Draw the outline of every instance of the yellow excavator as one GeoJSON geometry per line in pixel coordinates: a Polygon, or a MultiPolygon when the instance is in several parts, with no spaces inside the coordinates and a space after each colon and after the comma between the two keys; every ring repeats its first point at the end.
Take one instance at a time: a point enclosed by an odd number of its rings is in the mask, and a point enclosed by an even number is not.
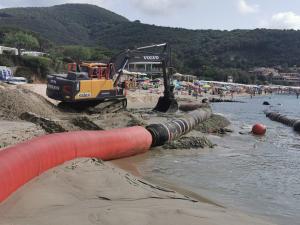
{"type": "Polygon", "coordinates": [[[154,110],[162,112],[173,112],[177,111],[178,107],[177,101],[175,100],[173,92],[174,87],[170,84],[171,76],[173,71],[171,66],[171,47],[166,43],[137,48],[132,50],[128,49],[112,57],[108,64],[98,63],[82,63],[78,64],[74,63],[68,65],[68,74],[56,74],[48,75],[47,80],[47,97],[60,101],[61,101],[61,105],[77,109],[84,109],[88,108],[94,112],[112,112],[126,108],[127,104],[125,86],[125,82],[120,79],[126,66],[131,62],[161,62],[164,81],[164,96],[161,96],[154,110]],[[149,49],[157,49],[153,52],[149,51],[149,49]],[[160,51],[157,51],[161,48],[164,48],[160,51]]]}

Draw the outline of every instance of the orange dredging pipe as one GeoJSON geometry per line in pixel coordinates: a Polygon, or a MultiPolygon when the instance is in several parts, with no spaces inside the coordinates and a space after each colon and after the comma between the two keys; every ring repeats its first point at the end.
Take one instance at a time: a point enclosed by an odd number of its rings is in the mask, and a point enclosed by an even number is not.
{"type": "Polygon", "coordinates": [[[149,131],[144,128],[139,126],[117,129],[103,131],[81,131],[62,133],[57,133],[35,138],[0,151],[0,203],[8,197],[20,187],[47,170],[54,167],[62,164],[67,161],[82,157],[92,157],[104,160],[109,160],[132,156],[138,154],[146,152],[150,149],[152,141],[152,137],[149,131]]]}

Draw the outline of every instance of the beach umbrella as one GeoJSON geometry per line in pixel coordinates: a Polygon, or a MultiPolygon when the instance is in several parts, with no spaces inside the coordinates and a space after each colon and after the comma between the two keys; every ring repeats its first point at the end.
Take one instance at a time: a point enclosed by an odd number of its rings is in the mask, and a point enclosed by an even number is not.
{"type": "Polygon", "coordinates": [[[161,81],[156,79],[154,80],[149,81],[152,83],[159,83],[161,81]]]}
{"type": "Polygon", "coordinates": [[[187,84],[185,81],[181,81],[180,83],[179,81],[179,85],[184,86],[188,85],[187,84]]]}
{"type": "Polygon", "coordinates": [[[177,82],[175,85],[175,89],[178,90],[182,89],[181,88],[181,87],[177,82]]]}

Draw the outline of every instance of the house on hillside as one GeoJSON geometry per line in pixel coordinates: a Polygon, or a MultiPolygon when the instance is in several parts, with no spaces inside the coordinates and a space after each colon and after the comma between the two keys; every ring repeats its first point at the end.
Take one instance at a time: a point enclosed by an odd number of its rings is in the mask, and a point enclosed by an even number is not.
{"type": "Polygon", "coordinates": [[[21,55],[24,56],[31,56],[38,57],[47,56],[48,54],[43,52],[33,51],[22,51],[21,55]]]}
{"type": "Polygon", "coordinates": [[[198,79],[197,76],[184,74],[176,73],[172,76],[172,78],[177,80],[179,81],[183,81],[192,82],[198,79]]]}
{"type": "Polygon", "coordinates": [[[127,65],[126,70],[127,70],[131,72],[142,73],[144,73],[151,76],[162,76],[162,69],[161,62],[131,62],[127,65]]]}
{"type": "Polygon", "coordinates": [[[4,46],[0,46],[0,54],[7,54],[14,55],[18,55],[18,50],[17,48],[13,48],[4,46]]]}
{"type": "Polygon", "coordinates": [[[278,76],[279,74],[278,70],[277,70],[274,68],[258,67],[260,68],[255,68],[251,71],[248,71],[251,73],[257,76],[262,76],[267,77],[278,76]]]}
{"type": "Polygon", "coordinates": [[[298,73],[281,73],[277,76],[275,76],[272,78],[272,82],[275,83],[283,83],[293,86],[300,86],[300,74],[298,73]]]}

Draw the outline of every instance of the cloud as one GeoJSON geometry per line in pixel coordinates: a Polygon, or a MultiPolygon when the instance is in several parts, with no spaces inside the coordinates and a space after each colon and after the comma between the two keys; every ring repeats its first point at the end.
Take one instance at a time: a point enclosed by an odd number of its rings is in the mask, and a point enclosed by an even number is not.
{"type": "Polygon", "coordinates": [[[238,11],[242,14],[248,14],[255,13],[259,11],[259,5],[256,4],[252,5],[249,4],[245,1],[247,0],[239,0],[238,3],[237,8],[238,6],[238,11]]]}
{"type": "Polygon", "coordinates": [[[291,12],[281,12],[273,15],[270,22],[269,23],[268,27],[270,28],[279,29],[291,29],[300,30],[300,15],[294,14],[296,13],[289,11],[291,12]]]}
{"type": "Polygon", "coordinates": [[[189,6],[192,2],[191,0],[129,0],[134,7],[144,12],[151,15],[152,14],[159,15],[168,14],[174,12],[174,10],[189,6]]]}

